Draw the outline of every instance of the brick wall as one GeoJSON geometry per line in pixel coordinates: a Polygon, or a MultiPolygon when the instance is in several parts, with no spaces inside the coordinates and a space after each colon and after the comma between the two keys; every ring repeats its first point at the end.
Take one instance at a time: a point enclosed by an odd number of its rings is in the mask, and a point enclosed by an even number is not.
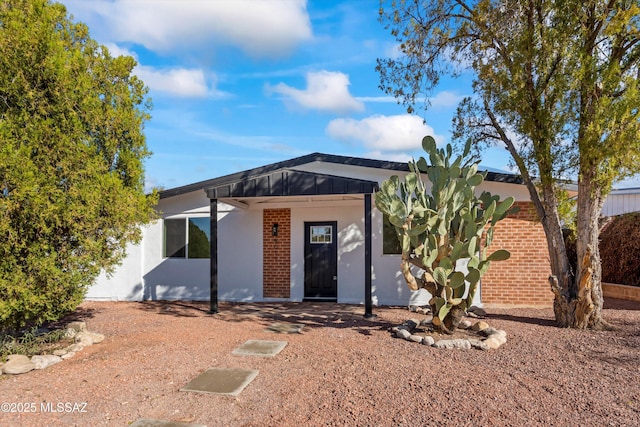
{"type": "Polygon", "coordinates": [[[263,212],[263,297],[268,298],[290,298],[290,251],[291,229],[290,222],[291,214],[290,209],[265,209],[263,212]],[[272,227],[274,223],[278,223],[278,235],[274,237],[272,234],[272,227]]]}
{"type": "Polygon", "coordinates": [[[519,212],[510,216],[498,223],[495,229],[493,242],[487,253],[497,249],[507,249],[512,253],[509,260],[498,262],[492,262],[489,269],[482,279],[481,293],[483,303],[490,306],[524,305],[529,306],[553,306],[553,295],[550,289],[548,278],[551,273],[547,245],[543,228],[537,217],[534,206],[531,202],[517,202],[514,204],[520,208],[519,212]]]}

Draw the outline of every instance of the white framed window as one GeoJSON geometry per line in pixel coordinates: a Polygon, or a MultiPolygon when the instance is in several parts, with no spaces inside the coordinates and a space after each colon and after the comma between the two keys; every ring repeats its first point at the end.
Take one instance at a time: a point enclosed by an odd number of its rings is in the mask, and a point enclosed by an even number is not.
{"type": "Polygon", "coordinates": [[[332,243],[332,226],[328,225],[321,226],[310,226],[310,244],[317,244],[332,243]]]}

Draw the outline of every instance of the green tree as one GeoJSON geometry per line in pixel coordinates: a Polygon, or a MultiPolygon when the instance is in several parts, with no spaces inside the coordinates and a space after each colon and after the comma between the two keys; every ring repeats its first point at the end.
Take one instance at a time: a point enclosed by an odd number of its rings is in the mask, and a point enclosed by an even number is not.
{"type": "Polygon", "coordinates": [[[402,55],[395,59],[379,59],[377,68],[381,77],[381,87],[413,111],[423,95],[429,96],[443,75],[456,75],[469,70],[474,76],[474,96],[462,100],[454,120],[455,139],[471,137],[479,150],[488,144],[499,144],[507,149],[525,182],[547,237],[552,274],[550,281],[555,297],[553,305],[558,326],[581,328],[601,328],[607,326],[602,317],[601,263],[598,248],[598,218],[603,202],[613,183],[640,171],[640,2],[636,0],[484,0],[476,1],[444,0],[432,1],[409,0],[381,5],[380,18],[399,42],[402,55]],[[577,178],[577,271],[573,271],[568,261],[559,213],[561,179],[577,178]]]}
{"type": "Polygon", "coordinates": [[[91,39],[86,26],[71,21],[64,6],[43,0],[0,1],[0,330],[17,330],[22,327],[42,324],[76,308],[83,298],[88,287],[103,268],[109,270],[124,257],[125,244],[140,239],[140,226],[152,218],[157,195],[145,196],[143,161],[148,155],[143,129],[149,107],[143,82],[130,74],[136,62],[130,57],[112,57],[107,50],[91,39]]]}

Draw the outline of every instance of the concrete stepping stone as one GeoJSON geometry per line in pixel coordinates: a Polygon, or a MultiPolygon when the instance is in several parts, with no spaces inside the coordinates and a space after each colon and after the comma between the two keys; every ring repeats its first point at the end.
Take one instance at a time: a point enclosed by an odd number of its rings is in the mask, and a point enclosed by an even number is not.
{"type": "Polygon", "coordinates": [[[144,418],[142,419],[137,419],[134,423],[130,424],[130,427],[206,427],[205,425],[197,424],[193,424],[178,422],[165,421],[161,420],[149,419],[144,418]]]}
{"type": "Polygon", "coordinates": [[[300,333],[304,326],[304,324],[292,323],[281,323],[277,322],[269,325],[266,330],[279,333],[300,333]]]}
{"type": "Polygon", "coordinates": [[[186,391],[215,394],[229,396],[237,396],[258,374],[257,370],[234,369],[220,368],[211,368],[195,378],[179,391],[186,391]]]}
{"type": "Polygon", "coordinates": [[[287,345],[287,341],[254,340],[249,340],[231,352],[235,355],[250,356],[272,357],[278,354],[287,345]]]}

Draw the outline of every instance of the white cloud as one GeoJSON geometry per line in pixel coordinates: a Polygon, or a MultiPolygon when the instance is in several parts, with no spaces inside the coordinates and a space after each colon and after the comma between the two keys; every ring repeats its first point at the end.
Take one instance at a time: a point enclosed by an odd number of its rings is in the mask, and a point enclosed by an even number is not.
{"type": "MultiPolygon", "coordinates": [[[[462,100],[465,97],[450,91],[441,91],[429,99],[432,108],[449,108],[456,107],[462,100]]],[[[368,97],[356,97],[356,99],[363,102],[376,103],[397,103],[397,98],[390,96],[372,96],[368,97]]]]}
{"type": "Polygon", "coordinates": [[[457,107],[464,97],[453,92],[449,91],[441,91],[434,96],[430,98],[431,107],[436,108],[446,108],[457,107]]]}
{"type": "Polygon", "coordinates": [[[108,42],[103,45],[108,49],[109,53],[112,57],[125,56],[130,56],[138,60],[138,57],[136,53],[120,46],[114,43],[108,42]]]}
{"type": "Polygon", "coordinates": [[[355,97],[358,101],[374,103],[397,103],[397,99],[395,97],[391,96],[376,96],[372,97],[355,97]]]}
{"type": "Polygon", "coordinates": [[[364,111],[364,105],[350,94],[348,88],[350,84],[348,75],[338,72],[321,71],[319,72],[309,72],[306,76],[307,87],[303,90],[294,88],[282,83],[272,86],[266,85],[266,91],[271,92],[278,93],[285,96],[288,101],[308,109],[314,109],[338,113],[345,113],[353,111],[364,111]]]}
{"type": "Polygon", "coordinates": [[[138,66],[134,69],[134,73],[151,89],[155,91],[163,92],[180,97],[201,98],[211,96],[223,96],[224,94],[215,90],[215,84],[209,87],[204,71],[200,69],[175,68],[161,69],[145,66],[138,66]]]}
{"type": "Polygon", "coordinates": [[[306,0],[272,0],[266,1],[244,0],[222,1],[199,1],[117,0],[113,1],[101,0],[89,2],[85,0],[69,0],[65,2],[79,19],[89,24],[93,32],[97,30],[104,39],[111,39],[117,42],[131,42],[143,45],[150,50],[161,52],[178,52],[182,50],[192,51],[217,45],[229,45],[238,47],[253,57],[279,57],[289,54],[299,43],[312,38],[310,18],[306,9],[306,0]]]}
{"type": "Polygon", "coordinates": [[[326,128],[326,132],[331,138],[347,142],[355,142],[363,144],[369,150],[382,156],[381,152],[395,152],[420,149],[422,138],[427,135],[433,135],[438,143],[442,142],[443,138],[435,135],[433,128],[423,123],[422,118],[411,115],[398,115],[390,116],[376,115],[359,120],[341,118],[332,120],[326,128]]]}

